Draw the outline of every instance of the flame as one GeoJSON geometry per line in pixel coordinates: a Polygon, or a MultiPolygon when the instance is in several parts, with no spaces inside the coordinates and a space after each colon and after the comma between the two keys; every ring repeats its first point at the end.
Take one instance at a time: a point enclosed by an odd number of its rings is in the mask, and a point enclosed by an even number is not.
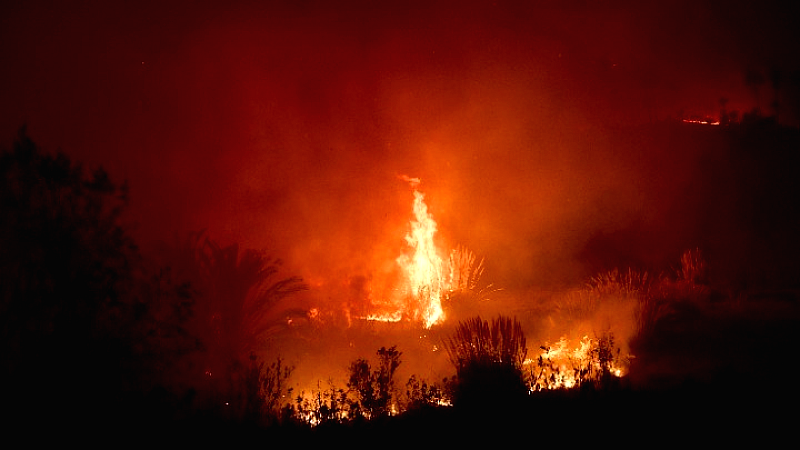
{"type": "Polygon", "coordinates": [[[405,276],[407,282],[404,291],[416,303],[409,312],[413,318],[421,320],[426,328],[443,321],[445,316],[441,306],[442,295],[446,288],[443,275],[444,271],[444,263],[435,244],[434,237],[437,231],[437,224],[430,213],[424,200],[425,196],[416,189],[420,183],[420,179],[401,176],[402,180],[409,182],[413,190],[414,199],[413,206],[414,219],[410,223],[410,230],[404,237],[412,253],[402,255],[396,259],[405,276]]]}
{"type": "Polygon", "coordinates": [[[708,125],[713,125],[715,126],[720,125],[720,121],[718,120],[702,119],[682,119],[682,122],[687,123],[697,124],[708,125]]]}
{"type": "Polygon", "coordinates": [[[375,313],[364,316],[362,318],[369,321],[388,322],[398,322],[402,320],[403,316],[402,311],[396,311],[389,313],[375,313]]]}
{"type": "Polygon", "coordinates": [[[420,178],[412,178],[401,174],[398,178],[408,183],[413,190],[414,200],[412,206],[414,218],[410,221],[408,233],[404,236],[408,247],[407,252],[396,258],[403,280],[397,291],[397,298],[377,301],[373,298],[372,305],[380,309],[360,318],[372,321],[391,322],[398,322],[404,319],[419,321],[427,328],[443,321],[445,317],[440,300],[448,287],[444,277],[445,264],[435,243],[434,238],[437,231],[437,224],[428,210],[424,194],[417,189],[421,182],[420,178]]]}
{"type": "Polygon", "coordinates": [[[542,351],[537,360],[527,359],[524,364],[539,367],[532,370],[531,391],[551,389],[572,388],[604,371],[603,363],[608,364],[605,368],[611,376],[621,377],[627,372],[624,361],[609,357],[604,363],[602,357],[598,353],[602,347],[600,340],[585,336],[579,341],[577,346],[570,347],[570,340],[565,337],[561,337],[558,342],[550,346],[541,346],[542,351]]]}

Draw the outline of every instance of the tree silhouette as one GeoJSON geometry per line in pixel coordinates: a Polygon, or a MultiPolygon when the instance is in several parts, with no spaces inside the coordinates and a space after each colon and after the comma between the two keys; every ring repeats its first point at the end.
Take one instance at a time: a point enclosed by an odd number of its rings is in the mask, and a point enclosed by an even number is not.
{"type": "Polygon", "coordinates": [[[760,100],[759,91],[761,87],[765,84],[766,80],[761,71],[757,70],[751,68],[746,71],[745,76],[745,82],[746,86],[752,90],[754,95],[754,98],[756,102],[756,111],[760,111],[760,100]]]}
{"type": "Polygon", "coordinates": [[[145,328],[132,325],[145,315],[146,307],[128,294],[135,291],[134,269],[140,263],[137,248],[120,223],[120,216],[128,200],[127,186],[114,184],[102,167],[87,173],[80,164],[74,163],[61,152],[54,156],[43,153],[22,127],[10,151],[0,153],[0,326],[0,376],[3,380],[4,406],[34,413],[41,418],[62,413],[66,409],[102,403],[107,406],[120,401],[120,395],[137,384],[137,348],[133,344],[145,328]]]}
{"type": "Polygon", "coordinates": [[[731,121],[731,118],[726,108],[729,99],[725,97],[721,97],[718,101],[720,108],[719,118],[720,124],[725,125],[729,125],[731,121]]]}
{"type": "Polygon", "coordinates": [[[284,394],[288,392],[285,386],[286,381],[290,376],[295,367],[285,365],[282,358],[278,357],[274,362],[265,367],[265,361],[259,361],[255,354],[251,354],[249,358],[249,364],[239,390],[235,398],[235,402],[230,402],[229,406],[236,410],[237,417],[249,423],[258,425],[274,423],[279,419],[284,394]]]}
{"type": "Polygon", "coordinates": [[[22,128],[11,150],[0,152],[0,353],[1,407],[22,420],[38,420],[46,422],[99,421],[120,426],[145,421],[157,416],[167,420],[173,409],[198,407],[191,393],[205,388],[209,378],[220,395],[240,397],[248,382],[248,356],[262,338],[304,311],[297,309],[276,310],[282,298],[305,287],[297,277],[274,279],[281,263],[253,250],[240,251],[236,244],[223,248],[200,233],[191,235],[173,249],[171,268],[145,259],[122,225],[121,216],[128,202],[127,184],[115,184],[101,167],[89,172],[60,152],[54,156],[42,152],[22,128]]]}
{"type": "Polygon", "coordinates": [[[357,359],[350,364],[348,387],[356,396],[356,400],[351,403],[350,409],[355,417],[361,417],[369,419],[387,415],[391,412],[392,402],[394,395],[394,375],[401,362],[400,357],[402,353],[393,346],[389,348],[381,347],[377,352],[379,362],[377,370],[372,370],[368,360],[361,358],[357,359]]]}

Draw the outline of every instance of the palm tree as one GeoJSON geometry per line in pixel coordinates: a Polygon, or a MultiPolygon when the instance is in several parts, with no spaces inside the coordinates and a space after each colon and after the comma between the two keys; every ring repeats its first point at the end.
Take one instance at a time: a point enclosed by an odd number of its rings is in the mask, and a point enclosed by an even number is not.
{"type": "MultiPolygon", "coordinates": [[[[201,340],[206,352],[203,365],[204,374],[226,384],[243,372],[250,354],[270,335],[278,332],[287,326],[291,318],[306,317],[307,311],[301,308],[280,309],[282,299],[307,288],[300,277],[276,278],[281,268],[281,261],[268,256],[262,251],[249,249],[241,250],[237,244],[223,246],[206,236],[205,231],[199,231],[178,239],[176,245],[169,250],[168,260],[177,267],[176,275],[188,281],[196,295],[194,331],[201,340]]],[[[223,386],[217,386],[223,390],[229,389],[223,386]]]]}

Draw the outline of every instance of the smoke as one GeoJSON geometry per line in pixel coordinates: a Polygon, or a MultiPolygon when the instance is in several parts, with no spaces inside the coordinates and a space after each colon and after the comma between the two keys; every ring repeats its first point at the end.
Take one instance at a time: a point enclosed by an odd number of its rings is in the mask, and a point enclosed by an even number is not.
{"type": "MultiPolygon", "coordinates": [[[[13,64],[4,88],[14,106],[2,118],[8,135],[24,120],[45,148],[61,148],[90,165],[104,164],[112,174],[129,180],[133,195],[131,220],[144,240],[164,238],[176,230],[207,229],[217,239],[270,250],[306,279],[364,275],[395,256],[404,236],[408,190],[395,175],[418,177],[447,245],[464,245],[487,257],[487,274],[505,285],[570,281],[582,269],[579,252],[593,236],[630,227],[634,217],[657,215],[652,205],[672,200],[650,180],[641,144],[609,135],[609,127],[665,119],[683,109],[714,113],[720,96],[730,98],[729,108],[747,104],[751,95],[741,83],[741,67],[752,56],[743,43],[742,9],[733,4],[720,16],[708,5],[691,3],[657,7],[622,4],[608,8],[539,5],[523,2],[461,4],[456,8],[425,2],[388,6],[356,1],[330,5],[324,1],[289,5],[236,2],[222,10],[203,4],[181,8],[143,3],[136,9],[107,6],[67,11],[18,7],[8,15],[3,52],[13,64]],[[694,23],[666,19],[700,17],[694,23]]],[[[779,14],[767,8],[747,15],[757,27],[779,14]]],[[[776,31],[758,39],[786,40],[776,31]]],[[[775,43],[768,54],[780,54],[775,43]]]]}

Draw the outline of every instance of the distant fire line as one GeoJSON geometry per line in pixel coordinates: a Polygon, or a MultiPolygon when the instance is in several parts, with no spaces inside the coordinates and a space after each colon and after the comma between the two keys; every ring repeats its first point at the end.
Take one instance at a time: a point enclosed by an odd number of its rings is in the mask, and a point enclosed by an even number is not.
{"type": "Polygon", "coordinates": [[[699,124],[706,125],[720,125],[720,121],[719,120],[713,121],[706,120],[690,119],[682,119],[682,122],[685,123],[699,124]]]}

